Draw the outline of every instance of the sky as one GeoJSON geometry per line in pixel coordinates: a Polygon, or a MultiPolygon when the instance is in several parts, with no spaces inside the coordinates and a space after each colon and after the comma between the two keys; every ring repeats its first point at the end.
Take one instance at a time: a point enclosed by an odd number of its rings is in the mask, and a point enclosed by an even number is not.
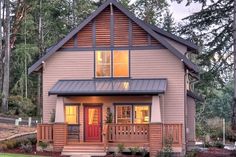
{"type": "MultiPolygon", "coordinates": [[[[197,3],[193,3],[189,6],[185,6],[186,2],[186,0],[185,0],[180,4],[175,3],[177,2],[170,2],[170,0],[166,0],[169,2],[170,6],[170,8],[169,8],[171,13],[173,13],[173,16],[176,22],[180,22],[183,18],[188,16],[189,15],[194,14],[192,13],[200,11],[201,7],[201,5],[197,3]]],[[[137,0],[131,0],[131,3],[135,2],[137,0]]]]}

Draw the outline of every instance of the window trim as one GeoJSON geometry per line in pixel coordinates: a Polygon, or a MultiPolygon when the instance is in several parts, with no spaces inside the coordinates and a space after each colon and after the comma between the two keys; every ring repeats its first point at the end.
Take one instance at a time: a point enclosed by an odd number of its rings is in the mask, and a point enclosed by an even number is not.
{"type": "Polygon", "coordinates": [[[114,121],[116,125],[117,123],[117,115],[116,106],[124,106],[126,105],[131,106],[131,124],[136,124],[138,123],[134,123],[134,106],[149,106],[149,118],[150,116],[149,121],[148,123],[141,123],[144,124],[149,124],[151,121],[151,115],[152,103],[113,103],[114,109],[114,121]]]}
{"type": "Polygon", "coordinates": [[[78,123],[76,124],[67,124],[70,125],[80,125],[80,108],[81,104],[79,103],[64,103],[64,120],[66,123],[66,118],[65,107],[68,106],[77,106],[78,116],[77,114],[77,119],[78,123]]]}
{"type": "Polygon", "coordinates": [[[131,60],[130,58],[131,54],[130,49],[119,50],[119,49],[102,50],[97,49],[95,50],[94,51],[94,78],[97,79],[113,79],[126,78],[130,78],[131,72],[131,60]],[[114,77],[114,76],[113,72],[114,74],[113,61],[113,54],[114,50],[121,51],[128,51],[128,76],[126,76],[114,77]],[[99,51],[110,51],[111,53],[111,68],[110,70],[111,76],[97,76],[96,71],[97,71],[96,60],[96,52],[99,51]]]}

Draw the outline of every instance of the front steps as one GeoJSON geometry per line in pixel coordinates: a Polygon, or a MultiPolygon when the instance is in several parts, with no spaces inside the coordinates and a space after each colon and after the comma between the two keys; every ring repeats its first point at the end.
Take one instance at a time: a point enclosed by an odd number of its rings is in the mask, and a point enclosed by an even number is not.
{"type": "Polygon", "coordinates": [[[106,155],[106,151],[104,149],[104,144],[102,143],[77,143],[77,144],[70,145],[72,144],[65,145],[63,149],[61,154],[63,155],[67,155],[73,157],[83,157],[100,156],[104,156],[106,155]]]}

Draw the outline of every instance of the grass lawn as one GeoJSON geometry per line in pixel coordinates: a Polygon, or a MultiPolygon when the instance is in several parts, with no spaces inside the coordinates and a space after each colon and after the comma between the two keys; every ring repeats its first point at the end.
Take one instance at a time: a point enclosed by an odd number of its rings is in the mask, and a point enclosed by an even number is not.
{"type": "MultiPolygon", "coordinates": [[[[18,154],[4,153],[0,153],[0,157],[35,157],[35,155],[30,155],[18,154]]],[[[39,157],[44,157],[42,156],[36,156],[39,157]]]]}

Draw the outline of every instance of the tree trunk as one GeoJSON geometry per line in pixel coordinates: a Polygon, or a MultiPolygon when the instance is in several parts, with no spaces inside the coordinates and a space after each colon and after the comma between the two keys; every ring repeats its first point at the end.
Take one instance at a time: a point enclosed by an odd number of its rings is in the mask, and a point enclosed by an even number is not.
{"type": "Polygon", "coordinates": [[[7,112],[8,110],[8,105],[9,87],[9,80],[10,62],[10,4],[9,0],[5,0],[6,14],[6,18],[4,27],[5,35],[5,48],[3,64],[4,66],[3,86],[2,99],[2,112],[7,112]]]}
{"type": "MultiPolygon", "coordinates": [[[[2,44],[2,29],[0,29],[0,95],[2,92],[2,88],[3,74],[3,64],[2,59],[3,55],[2,52],[3,54],[2,47],[3,49],[2,44]]],[[[0,0],[0,11],[1,9],[0,14],[0,27],[2,27],[2,0],[0,0]]]]}
{"type": "Polygon", "coordinates": [[[236,0],[234,0],[234,15],[233,30],[233,40],[234,44],[233,42],[234,47],[233,51],[234,59],[234,93],[233,108],[232,123],[232,128],[235,132],[236,130],[236,0]]]}
{"type": "MultiPolygon", "coordinates": [[[[42,6],[42,0],[39,0],[39,17],[38,32],[38,40],[39,46],[38,44],[39,50],[40,55],[43,51],[43,40],[42,25],[42,16],[41,12],[42,6]]],[[[39,71],[37,78],[38,76],[37,89],[37,115],[40,116],[42,115],[42,111],[41,98],[41,74],[39,71]]]]}

